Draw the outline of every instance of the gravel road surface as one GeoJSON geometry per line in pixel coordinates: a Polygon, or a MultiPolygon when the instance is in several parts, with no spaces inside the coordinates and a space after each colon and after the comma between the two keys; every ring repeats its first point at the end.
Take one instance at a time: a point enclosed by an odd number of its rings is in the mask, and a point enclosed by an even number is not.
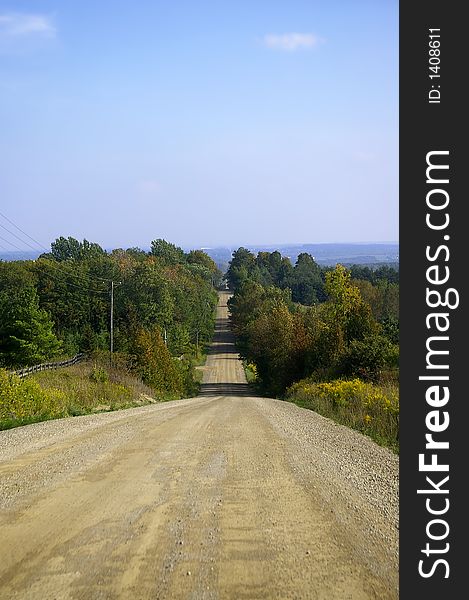
{"type": "Polygon", "coordinates": [[[37,600],[158,599],[248,599],[381,600],[398,599],[398,458],[362,435],[286,402],[252,396],[228,330],[226,293],[220,293],[215,339],[204,370],[202,392],[199,397],[109,413],[57,420],[27,426],[0,433],[0,598],[37,600]]]}

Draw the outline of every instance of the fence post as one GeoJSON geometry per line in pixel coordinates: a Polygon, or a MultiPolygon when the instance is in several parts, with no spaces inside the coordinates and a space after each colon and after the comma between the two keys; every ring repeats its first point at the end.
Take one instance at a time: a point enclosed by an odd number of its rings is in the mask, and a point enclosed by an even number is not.
{"type": "Polygon", "coordinates": [[[42,363],[38,365],[33,366],[12,371],[9,372],[10,375],[15,375],[22,379],[23,378],[33,373],[47,370],[52,369],[56,370],[57,368],[62,367],[71,366],[84,359],[86,355],[83,353],[79,353],[72,358],[67,360],[51,363],[42,363]]]}

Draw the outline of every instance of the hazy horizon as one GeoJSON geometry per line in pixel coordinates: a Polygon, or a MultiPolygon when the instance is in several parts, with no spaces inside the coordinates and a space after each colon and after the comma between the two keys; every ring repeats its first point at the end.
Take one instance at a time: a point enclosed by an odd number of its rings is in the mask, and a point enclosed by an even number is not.
{"type": "MultiPolygon", "coordinates": [[[[322,242],[291,242],[269,243],[242,243],[215,245],[181,244],[178,246],[185,251],[189,251],[194,249],[207,250],[230,249],[235,250],[242,247],[247,248],[277,248],[279,249],[291,247],[324,246],[399,246],[399,241],[395,240],[385,240],[381,241],[358,241],[352,242],[344,241],[322,242]]],[[[138,248],[144,251],[150,251],[151,247],[150,241],[144,244],[138,244],[131,246],[119,244],[110,246],[106,246],[95,240],[84,238],[74,238],[81,242],[85,239],[89,242],[96,243],[102,247],[107,253],[117,249],[121,249],[125,250],[133,248],[138,248]]],[[[51,249],[50,245],[36,249],[26,248],[24,250],[14,249],[5,249],[0,246],[0,256],[8,254],[35,254],[39,255],[51,249]]],[[[74,237],[65,235],[59,236],[52,241],[54,241],[60,237],[74,237]]],[[[171,243],[174,243],[171,239],[161,238],[171,243]]]]}
{"type": "MultiPolygon", "coordinates": [[[[399,263],[399,244],[395,242],[362,243],[356,242],[354,243],[292,244],[255,245],[249,244],[244,246],[255,254],[260,251],[272,252],[276,250],[291,260],[293,265],[301,253],[306,252],[313,256],[318,265],[353,264],[362,264],[362,265],[399,263]]],[[[230,246],[206,247],[190,246],[182,246],[185,252],[196,249],[203,249],[217,264],[222,270],[226,269],[234,251],[244,244],[230,246]]],[[[0,250],[0,260],[12,261],[17,260],[35,260],[41,252],[19,252],[5,253],[0,250]]],[[[150,248],[142,245],[138,248],[149,253],[150,248]]],[[[111,252],[115,248],[105,248],[106,252],[111,252]]]]}

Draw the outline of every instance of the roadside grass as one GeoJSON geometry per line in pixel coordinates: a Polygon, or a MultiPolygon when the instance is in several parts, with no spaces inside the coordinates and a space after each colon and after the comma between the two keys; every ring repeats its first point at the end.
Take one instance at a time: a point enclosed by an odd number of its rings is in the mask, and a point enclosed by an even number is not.
{"type": "Polygon", "coordinates": [[[96,361],[86,361],[67,368],[40,372],[23,379],[10,375],[4,370],[0,370],[0,429],[7,429],[21,425],[50,419],[123,409],[156,402],[153,390],[127,371],[114,367],[105,366],[96,361]]]}
{"type": "Polygon", "coordinates": [[[319,383],[306,379],[297,382],[288,388],[285,399],[296,404],[301,407],[312,410],[339,423],[357,430],[370,437],[380,445],[387,447],[397,454],[399,453],[399,390],[397,384],[390,382],[379,384],[368,383],[356,378],[351,380],[340,379],[323,383],[319,383]]]}

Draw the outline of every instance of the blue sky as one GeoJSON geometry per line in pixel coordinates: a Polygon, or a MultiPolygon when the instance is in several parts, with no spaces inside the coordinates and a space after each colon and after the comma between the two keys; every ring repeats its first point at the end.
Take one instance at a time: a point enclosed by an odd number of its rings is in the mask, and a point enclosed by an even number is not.
{"type": "Polygon", "coordinates": [[[151,240],[161,237],[186,247],[222,245],[378,241],[398,240],[398,1],[379,0],[361,1],[216,1],[100,0],[0,1],[0,210],[30,235],[47,245],[59,235],[86,238],[108,247],[148,246],[151,240]]]}

